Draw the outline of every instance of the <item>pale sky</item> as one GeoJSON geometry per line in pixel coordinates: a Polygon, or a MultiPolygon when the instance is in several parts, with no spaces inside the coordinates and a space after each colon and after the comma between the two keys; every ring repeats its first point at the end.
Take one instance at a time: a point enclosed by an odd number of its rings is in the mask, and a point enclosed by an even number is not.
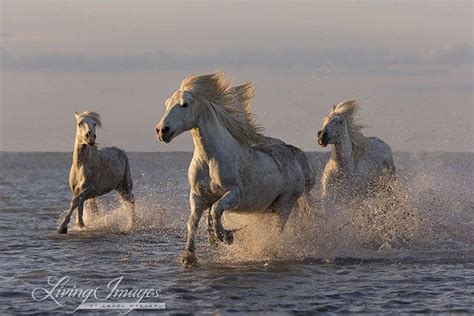
{"type": "Polygon", "coordinates": [[[179,86],[180,81],[190,74],[205,74],[220,69],[237,85],[252,80],[258,89],[253,109],[268,135],[280,138],[307,151],[322,150],[315,141],[316,133],[331,105],[345,99],[358,99],[362,106],[361,118],[369,127],[364,134],[382,137],[396,151],[473,151],[474,114],[473,109],[473,1],[333,2],[264,1],[260,2],[226,1],[222,2],[148,1],[38,1],[0,0],[1,4],[1,95],[0,151],[72,151],[75,131],[74,111],[93,110],[102,114],[104,128],[97,133],[100,146],[117,146],[130,151],[189,151],[193,148],[189,133],[176,138],[171,144],[157,143],[154,130],[164,111],[164,102],[179,86]]]}

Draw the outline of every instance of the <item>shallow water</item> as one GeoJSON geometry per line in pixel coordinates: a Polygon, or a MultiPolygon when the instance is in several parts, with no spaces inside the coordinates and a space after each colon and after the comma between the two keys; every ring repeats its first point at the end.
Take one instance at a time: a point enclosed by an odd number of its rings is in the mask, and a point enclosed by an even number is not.
{"type": "MultiPolygon", "coordinates": [[[[395,155],[406,205],[416,214],[416,219],[405,222],[400,227],[416,228],[402,245],[369,249],[352,235],[356,229],[358,237],[366,227],[358,226],[351,229],[332,229],[338,216],[330,214],[318,223],[304,227],[303,237],[294,234],[300,226],[295,218],[277,246],[263,237],[272,235],[266,218],[255,216],[226,217],[227,224],[240,228],[233,246],[222,246],[216,250],[208,246],[204,223],[201,222],[197,250],[201,266],[194,269],[185,269],[176,261],[184,246],[186,220],[188,213],[186,171],[191,155],[187,153],[130,153],[140,229],[129,233],[128,213],[109,196],[101,200],[100,215],[92,218],[86,209],[86,229],[76,228],[72,220],[69,235],[55,234],[59,219],[68,206],[70,197],[67,183],[70,155],[57,153],[1,153],[0,183],[0,305],[2,314],[32,313],[37,312],[61,313],[74,310],[82,300],[76,297],[60,299],[64,306],[59,306],[50,299],[38,302],[32,298],[33,288],[48,288],[48,276],[53,281],[65,276],[79,288],[105,288],[110,281],[123,275],[122,286],[128,288],[152,288],[161,290],[158,298],[143,300],[166,303],[166,312],[248,312],[252,311],[279,312],[474,312],[474,203],[473,154],[449,153],[399,153],[395,155]]],[[[315,169],[320,170],[328,154],[310,153],[315,169]]],[[[383,239],[386,235],[374,230],[378,239],[383,239]]]]}

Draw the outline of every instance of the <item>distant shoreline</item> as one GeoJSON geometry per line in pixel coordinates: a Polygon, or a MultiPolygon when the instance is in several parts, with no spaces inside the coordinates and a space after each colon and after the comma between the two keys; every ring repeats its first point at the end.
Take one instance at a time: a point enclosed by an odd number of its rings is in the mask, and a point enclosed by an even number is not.
{"type": "MultiPolygon", "coordinates": [[[[461,152],[455,151],[402,151],[394,150],[393,152],[398,154],[402,153],[421,154],[442,154],[446,153],[453,154],[474,154],[474,151],[468,152],[470,151],[459,151],[461,152]]],[[[0,154],[68,154],[72,153],[72,151],[0,151],[0,154]]],[[[167,153],[179,153],[179,154],[183,153],[190,154],[194,151],[132,151],[126,150],[127,153],[134,154],[144,154],[167,153]]],[[[330,150],[326,150],[324,151],[303,151],[306,153],[330,153],[330,150]]]]}

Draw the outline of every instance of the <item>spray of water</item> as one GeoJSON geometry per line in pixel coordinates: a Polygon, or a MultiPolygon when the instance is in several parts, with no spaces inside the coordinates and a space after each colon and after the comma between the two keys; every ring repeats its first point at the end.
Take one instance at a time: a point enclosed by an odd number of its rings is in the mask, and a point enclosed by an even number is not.
{"type": "Polygon", "coordinates": [[[70,225],[69,233],[82,232],[126,233],[135,232],[145,230],[157,230],[165,227],[164,218],[165,210],[159,206],[158,207],[154,197],[146,194],[141,194],[137,200],[135,206],[136,223],[132,229],[132,222],[131,211],[121,200],[117,194],[111,194],[100,198],[98,212],[94,213],[89,207],[88,203],[85,204],[84,219],[86,226],[81,228],[76,225],[75,217],[72,218],[70,225]]]}
{"type": "Polygon", "coordinates": [[[312,214],[310,218],[294,213],[290,219],[284,232],[280,234],[276,231],[277,223],[277,214],[253,215],[241,215],[227,214],[225,220],[226,227],[243,228],[236,233],[235,243],[231,246],[222,246],[214,252],[216,260],[231,261],[285,261],[300,260],[309,258],[329,260],[342,257],[369,258],[418,257],[425,251],[429,251],[428,259],[433,257],[432,251],[448,254],[456,248],[469,251],[474,241],[473,218],[474,204],[468,183],[463,183],[454,175],[450,175],[451,180],[439,171],[441,166],[422,167],[422,161],[414,160],[415,164],[408,173],[402,170],[398,181],[392,184],[390,190],[382,191],[375,195],[344,206],[326,208],[316,201],[312,206],[312,214]]]}
{"type": "MultiPolygon", "coordinates": [[[[410,163],[400,164],[398,180],[389,191],[340,207],[324,208],[317,198],[319,189],[315,188],[312,193],[315,198],[309,207],[309,212],[293,212],[282,234],[277,231],[278,218],[276,214],[240,214],[224,213],[224,226],[228,229],[236,229],[234,243],[230,246],[220,244],[215,250],[207,242],[206,213],[201,220],[197,254],[201,258],[209,255],[209,260],[237,262],[270,261],[286,261],[312,259],[332,260],[340,257],[363,258],[405,256],[419,256],[425,254],[427,258],[433,258],[433,251],[450,255],[452,250],[472,251],[474,240],[474,200],[472,192],[473,177],[466,175],[466,170],[472,170],[472,158],[468,155],[455,161],[440,158],[432,159],[429,165],[422,154],[410,154],[410,157],[402,157],[410,163]],[[456,164],[455,170],[446,166],[456,164]]],[[[136,193],[136,213],[138,220],[137,231],[158,230],[165,234],[164,228],[171,228],[185,239],[188,210],[186,184],[172,182],[158,186],[153,178],[138,183],[136,193]]],[[[71,221],[70,232],[86,231],[119,233],[131,231],[130,213],[112,194],[101,198],[99,214],[93,215],[87,207],[85,213],[86,228],[79,228],[71,221]]]]}

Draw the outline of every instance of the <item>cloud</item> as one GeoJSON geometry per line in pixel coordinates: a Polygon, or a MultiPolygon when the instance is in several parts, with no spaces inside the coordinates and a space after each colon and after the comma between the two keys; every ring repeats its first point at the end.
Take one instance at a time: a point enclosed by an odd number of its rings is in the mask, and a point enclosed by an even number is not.
{"type": "Polygon", "coordinates": [[[295,49],[277,52],[241,50],[232,50],[194,54],[173,53],[160,51],[135,54],[93,55],[68,53],[62,54],[55,53],[45,54],[2,52],[2,69],[9,71],[81,72],[121,72],[151,70],[175,70],[228,67],[233,68],[246,67],[277,70],[288,69],[296,69],[313,71],[322,70],[341,72],[395,73],[401,71],[407,75],[414,71],[409,69],[395,71],[392,65],[442,65],[455,66],[468,64],[472,65],[474,57],[472,45],[460,45],[437,50],[418,53],[398,53],[385,49],[370,49],[362,47],[342,47],[326,49],[315,51],[300,49],[295,49]]]}

